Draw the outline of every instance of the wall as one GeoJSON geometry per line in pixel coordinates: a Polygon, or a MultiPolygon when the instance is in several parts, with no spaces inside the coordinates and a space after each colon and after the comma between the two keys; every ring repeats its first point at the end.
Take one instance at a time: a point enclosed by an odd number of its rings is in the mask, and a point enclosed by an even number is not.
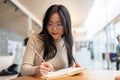
{"type": "Polygon", "coordinates": [[[9,55],[8,50],[8,40],[15,41],[23,42],[23,40],[25,37],[17,34],[13,32],[7,31],[9,30],[1,29],[0,30],[0,56],[9,55]]]}

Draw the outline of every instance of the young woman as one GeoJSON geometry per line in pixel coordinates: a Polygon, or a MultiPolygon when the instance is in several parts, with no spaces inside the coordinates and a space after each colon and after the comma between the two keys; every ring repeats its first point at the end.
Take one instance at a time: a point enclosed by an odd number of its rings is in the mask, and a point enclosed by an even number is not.
{"type": "Polygon", "coordinates": [[[81,66],[77,63],[75,61],[73,57],[73,39],[71,29],[71,20],[70,15],[67,9],[67,8],[62,5],[53,5],[49,7],[45,14],[43,21],[43,28],[41,33],[37,34],[33,34],[30,38],[28,42],[24,57],[23,63],[21,71],[23,75],[42,75],[46,74],[50,71],[53,70],[57,70],[69,67],[79,67],[81,66]],[[46,61],[44,61],[39,57],[42,56],[42,58],[46,61]],[[38,56],[37,52],[38,52],[40,56],[38,56]]]}

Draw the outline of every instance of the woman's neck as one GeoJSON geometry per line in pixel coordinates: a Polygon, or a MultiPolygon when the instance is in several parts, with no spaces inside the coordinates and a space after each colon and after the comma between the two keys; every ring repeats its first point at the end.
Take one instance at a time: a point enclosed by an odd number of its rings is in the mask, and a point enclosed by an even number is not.
{"type": "Polygon", "coordinates": [[[60,41],[62,38],[58,38],[60,39],[53,40],[56,42],[60,41]]]}

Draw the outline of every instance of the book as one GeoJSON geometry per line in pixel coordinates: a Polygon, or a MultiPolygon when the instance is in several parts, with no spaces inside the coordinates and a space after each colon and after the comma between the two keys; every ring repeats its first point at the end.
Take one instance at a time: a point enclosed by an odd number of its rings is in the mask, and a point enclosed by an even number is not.
{"type": "Polygon", "coordinates": [[[71,76],[82,73],[85,68],[83,67],[74,67],[76,68],[69,67],[71,68],[67,68],[55,71],[49,72],[48,73],[48,74],[42,76],[41,78],[48,79],[46,80],[51,79],[63,77],[71,76]]]}

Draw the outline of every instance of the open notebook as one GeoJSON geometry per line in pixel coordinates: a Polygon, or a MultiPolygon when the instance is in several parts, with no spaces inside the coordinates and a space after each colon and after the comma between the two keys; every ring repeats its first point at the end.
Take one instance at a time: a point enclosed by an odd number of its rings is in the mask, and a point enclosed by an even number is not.
{"type": "Polygon", "coordinates": [[[48,72],[49,73],[43,76],[42,77],[42,78],[47,79],[52,79],[57,78],[70,76],[75,75],[81,73],[82,73],[85,68],[83,67],[79,67],[75,68],[69,67],[71,68],[67,68],[56,71],[48,72]]]}

